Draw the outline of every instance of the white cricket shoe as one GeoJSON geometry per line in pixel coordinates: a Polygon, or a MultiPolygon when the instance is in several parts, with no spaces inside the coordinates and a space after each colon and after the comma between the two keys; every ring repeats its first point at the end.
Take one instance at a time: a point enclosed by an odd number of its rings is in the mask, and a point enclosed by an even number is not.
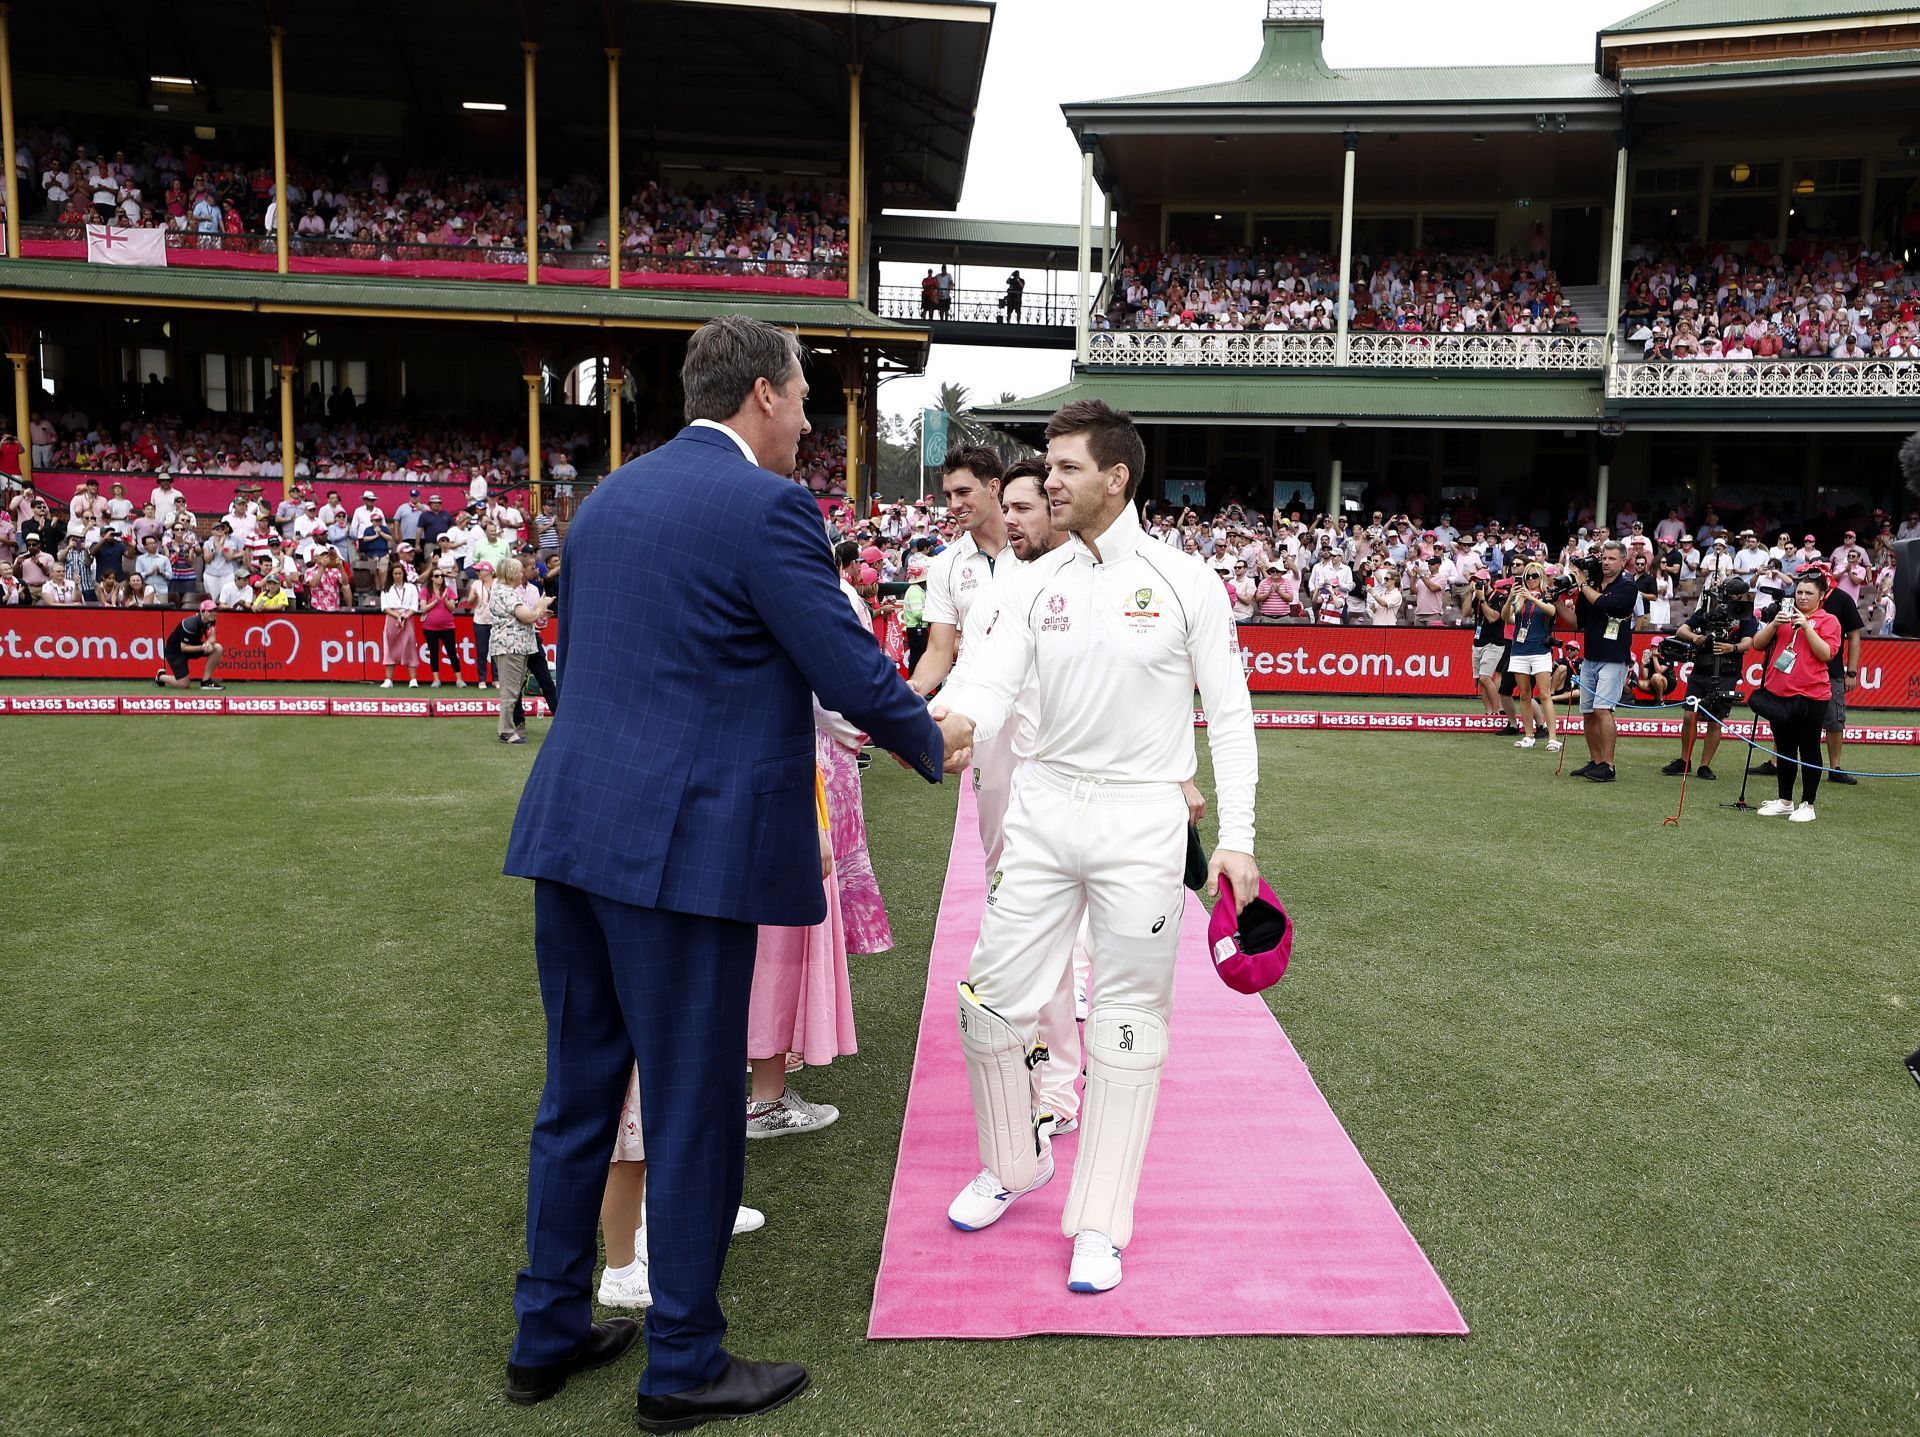
{"type": "Polygon", "coordinates": [[[1083,1230],[1075,1235],[1068,1284],[1069,1291],[1089,1294],[1107,1291],[1118,1285],[1122,1276],[1120,1251],[1106,1235],[1096,1230],[1083,1230]]]}
{"type": "Polygon", "coordinates": [[[732,1231],[735,1236],[756,1231],[766,1226],[765,1213],[742,1204],[738,1210],[732,1231]]]}
{"type": "Polygon", "coordinates": [[[989,1168],[984,1168],[954,1200],[948,1210],[949,1221],[962,1231],[978,1231],[995,1223],[1017,1199],[1046,1185],[1054,1175],[1054,1164],[1049,1146],[1043,1149],[1040,1173],[1029,1187],[1016,1191],[1005,1188],[989,1168]]]}
{"type": "Polygon", "coordinates": [[[1758,810],[1758,816],[1765,817],[1774,817],[1788,815],[1794,810],[1795,805],[1789,800],[1776,798],[1767,800],[1761,804],[1758,810]]]}
{"type": "Polygon", "coordinates": [[[653,1301],[648,1278],[648,1267],[644,1246],[636,1249],[636,1261],[626,1276],[616,1277],[612,1269],[604,1269],[598,1292],[598,1300],[602,1306],[633,1309],[643,1309],[651,1306],[653,1301]]]}
{"type": "Polygon", "coordinates": [[[1816,812],[1813,804],[1802,801],[1789,816],[1789,821],[1799,823],[1808,823],[1816,820],[1816,812]]]}

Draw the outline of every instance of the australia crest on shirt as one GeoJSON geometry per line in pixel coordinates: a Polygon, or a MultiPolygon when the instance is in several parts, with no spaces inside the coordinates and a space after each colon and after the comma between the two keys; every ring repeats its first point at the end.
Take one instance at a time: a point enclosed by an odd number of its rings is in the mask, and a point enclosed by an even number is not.
{"type": "Polygon", "coordinates": [[[1130,606],[1122,609],[1123,618],[1129,629],[1136,633],[1145,633],[1156,625],[1160,617],[1160,611],[1153,605],[1154,591],[1151,587],[1143,587],[1130,594],[1130,606]]]}

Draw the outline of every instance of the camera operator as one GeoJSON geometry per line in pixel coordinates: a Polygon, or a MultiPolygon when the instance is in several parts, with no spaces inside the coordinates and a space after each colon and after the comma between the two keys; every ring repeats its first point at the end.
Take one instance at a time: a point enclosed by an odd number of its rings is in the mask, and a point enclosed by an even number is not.
{"type": "Polygon", "coordinates": [[[1617,734],[1614,711],[1624,691],[1631,663],[1632,617],[1640,596],[1636,583],[1625,575],[1626,559],[1623,544],[1610,538],[1600,545],[1597,558],[1578,570],[1577,588],[1560,602],[1561,619],[1582,629],[1584,655],[1579,702],[1590,761],[1574,774],[1594,782],[1613,782],[1616,778],[1614,757],[1617,734]]]}
{"type": "Polygon", "coordinates": [[[1777,763],[1777,798],[1761,804],[1760,817],[1790,815],[1792,822],[1814,822],[1814,803],[1821,777],[1821,726],[1834,686],[1828,664],[1842,650],[1840,620],[1821,606],[1828,589],[1826,574],[1812,569],[1797,575],[1794,596],[1756,633],[1751,646],[1768,652],[1762,688],[1784,702],[1784,714],[1770,722],[1780,757],[1777,763]],[[1797,808],[1791,800],[1795,773],[1801,778],[1801,801],[1797,808]]]}
{"type": "Polygon", "coordinates": [[[1487,714],[1492,717],[1505,711],[1508,721],[1501,733],[1508,735],[1520,734],[1521,729],[1515,722],[1513,710],[1501,696],[1501,679],[1507,654],[1505,589],[1496,594],[1493,582],[1484,571],[1473,575],[1467,586],[1465,604],[1466,615],[1473,625],[1472,650],[1474,677],[1487,714]]]}
{"type": "Polygon", "coordinates": [[[1711,715],[1703,734],[1697,729],[1700,721],[1694,705],[1685,710],[1681,736],[1681,756],[1665,766],[1661,773],[1670,776],[1686,775],[1696,735],[1702,747],[1694,777],[1711,781],[1717,778],[1710,765],[1723,736],[1722,725],[1732,711],[1739,668],[1738,656],[1750,652],[1760,626],[1744,596],[1729,592],[1718,604],[1712,595],[1705,596],[1693,616],[1679,626],[1675,638],[1694,647],[1689,686],[1699,707],[1711,715]]]}

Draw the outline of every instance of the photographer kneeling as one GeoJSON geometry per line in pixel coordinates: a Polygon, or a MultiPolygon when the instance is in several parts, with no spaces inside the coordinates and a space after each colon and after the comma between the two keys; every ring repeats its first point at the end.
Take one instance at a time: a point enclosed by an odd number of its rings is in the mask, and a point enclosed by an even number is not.
{"type": "Polygon", "coordinates": [[[1706,593],[1692,616],[1680,625],[1673,639],[1658,645],[1678,661],[1692,663],[1687,687],[1698,704],[1686,707],[1681,736],[1681,755],[1660,770],[1667,776],[1686,775],[1697,735],[1702,748],[1695,776],[1710,781],[1717,778],[1710,765],[1722,738],[1722,725],[1729,716],[1734,702],[1739,666],[1736,656],[1749,652],[1760,626],[1752,612],[1745,587],[1734,581],[1706,593]],[[1703,710],[1712,717],[1700,734],[1698,710],[1703,710]],[[1683,646],[1688,651],[1684,660],[1680,656],[1683,646]]]}
{"type": "Polygon", "coordinates": [[[1822,607],[1828,583],[1821,573],[1812,570],[1797,577],[1793,598],[1784,602],[1752,640],[1752,648],[1768,651],[1762,689],[1774,701],[1757,708],[1773,730],[1777,752],[1777,797],[1760,805],[1760,817],[1789,815],[1792,822],[1815,821],[1814,800],[1821,780],[1822,728],[1833,688],[1828,665],[1841,642],[1841,622],[1822,607]],[[1791,797],[1796,771],[1801,777],[1801,800],[1796,808],[1791,797]]]}
{"type": "Polygon", "coordinates": [[[1631,665],[1632,617],[1639,599],[1638,586],[1626,574],[1625,547],[1615,539],[1601,544],[1597,560],[1590,557],[1579,565],[1573,590],[1559,601],[1562,620],[1583,630],[1584,660],[1580,677],[1579,700],[1584,734],[1591,760],[1573,774],[1595,782],[1615,782],[1614,756],[1617,734],[1614,712],[1625,689],[1631,665]]]}

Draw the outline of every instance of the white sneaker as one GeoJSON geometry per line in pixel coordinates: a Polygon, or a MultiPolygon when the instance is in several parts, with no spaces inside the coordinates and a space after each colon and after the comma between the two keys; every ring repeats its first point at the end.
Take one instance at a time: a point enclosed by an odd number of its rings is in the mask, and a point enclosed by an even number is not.
{"type": "Polygon", "coordinates": [[[378,686],[382,689],[391,689],[393,686],[391,679],[386,679],[378,686]]]}
{"type": "Polygon", "coordinates": [[[1529,749],[1537,745],[1534,737],[1529,735],[1515,741],[1514,745],[1516,748],[1529,749]]]}
{"type": "Polygon", "coordinates": [[[1004,1188],[990,1168],[983,1168],[950,1205],[948,1215],[951,1224],[962,1231],[980,1231],[1000,1219],[1015,1200],[1046,1185],[1054,1176],[1055,1169],[1050,1148],[1043,1148],[1041,1168],[1035,1180],[1029,1187],[1016,1191],[1004,1188]]]}
{"type": "Polygon", "coordinates": [[[766,1226],[765,1213],[742,1204],[738,1209],[732,1231],[735,1236],[756,1231],[766,1226]]]}
{"type": "Polygon", "coordinates": [[[602,1306],[635,1309],[649,1308],[653,1301],[648,1278],[648,1267],[644,1248],[637,1248],[636,1259],[630,1272],[623,1277],[616,1277],[612,1269],[604,1269],[598,1291],[598,1300],[602,1306]]]}
{"type": "Polygon", "coordinates": [[[1773,817],[1787,815],[1793,811],[1795,806],[1790,800],[1776,798],[1767,800],[1761,804],[1757,812],[1760,817],[1773,817]]]}
{"type": "Polygon", "coordinates": [[[831,1125],[840,1115],[838,1109],[830,1105],[812,1103],[802,1099],[790,1084],[779,1099],[764,1103],[747,1103],[746,1136],[750,1139],[813,1131],[831,1125]]]}
{"type": "Polygon", "coordinates": [[[456,687],[462,689],[469,687],[463,677],[456,678],[456,687]]]}
{"type": "Polygon", "coordinates": [[[430,687],[437,690],[443,686],[440,678],[437,675],[432,681],[430,687]]]}
{"type": "Polygon", "coordinates": [[[1562,751],[1563,746],[1563,742],[1557,739],[1551,739],[1546,744],[1546,749],[1549,753],[1562,751]]]}
{"type": "Polygon", "coordinates": [[[1808,823],[1815,821],[1816,813],[1813,804],[1802,801],[1789,816],[1789,822],[1808,823]]]}
{"type": "Polygon", "coordinates": [[[417,689],[419,686],[417,679],[410,679],[408,683],[408,689],[417,689]]]}
{"type": "Polygon", "coordinates": [[[1118,1285],[1122,1276],[1120,1251],[1105,1234],[1094,1230],[1083,1230],[1075,1235],[1068,1284],[1069,1291],[1089,1294],[1107,1291],[1118,1285]]]}

